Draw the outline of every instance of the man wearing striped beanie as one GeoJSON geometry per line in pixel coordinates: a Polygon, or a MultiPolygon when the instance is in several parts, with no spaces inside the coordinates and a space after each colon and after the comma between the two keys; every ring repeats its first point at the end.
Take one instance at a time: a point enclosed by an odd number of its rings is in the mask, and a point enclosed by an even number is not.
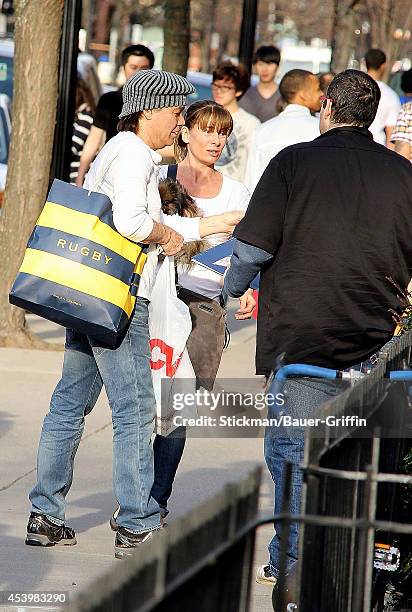
{"type": "MultiPolygon", "coordinates": [[[[26,544],[33,546],[76,545],[75,531],[65,525],[66,496],[71,486],[75,456],[84,426],[85,417],[93,408],[104,384],[111,409],[114,435],[113,439],[114,491],[119,507],[116,519],[115,557],[122,559],[151,537],[153,532],[160,528],[159,506],[150,494],[153,483],[153,447],[150,443],[155,415],[155,401],[150,363],[148,308],[157,268],[157,245],[161,245],[165,255],[175,255],[181,248],[184,239],[178,232],[162,223],[160,198],[157,177],[161,157],[157,150],[173,143],[184,122],[181,112],[188,94],[194,92],[194,88],[185,78],[168,72],[145,70],[134,74],[123,87],[123,106],[118,127],[119,133],[108,141],[94,161],[86,178],[84,188],[106,194],[112,202],[113,222],[118,232],[134,242],[148,244],[147,258],[137,291],[136,306],[126,333],[115,349],[105,348],[90,336],[67,329],[64,364],[61,380],[51,398],[50,409],[44,420],[38,452],[37,482],[30,494],[31,512],[27,528],[26,544]]],[[[110,275],[110,270],[104,270],[104,277],[110,275]]]]}

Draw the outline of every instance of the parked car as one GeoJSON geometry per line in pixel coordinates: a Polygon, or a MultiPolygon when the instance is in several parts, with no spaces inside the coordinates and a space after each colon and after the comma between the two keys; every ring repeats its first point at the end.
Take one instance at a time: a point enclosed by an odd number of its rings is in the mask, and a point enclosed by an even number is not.
{"type": "Polygon", "coordinates": [[[0,42],[0,94],[6,94],[11,101],[13,94],[13,70],[14,48],[14,42],[9,39],[2,39],[0,42]]]}
{"type": "Polygon", "coordinates": [[[2,206],[7,172],[7,168],[11,129],[11,109],[10,98],[5,94],[0,94],[0,207],[2,206]]]}
{"type": "Polygon", "coordinates": [[[212,99],[211,85],[212,81],[212,75],[210,74],[199,72],[188,72],[187,77],[191,84],[196,88],[196,92],[188,96],[188,102],[192,103],[196,101],[203,100],[207,99],[208,100],[212,99]]]}
{"type": "MultiPolygon", "coordinates": [[[[13,73],[14,51],[14,41],[9,39],[4,39],[0,41],[0,92],[8,95],[12,101],[13,96],[13,73]]],[[[97,72],[97,63],[93,56],[80,52],[77,58],[77,72],[89,87],[96,103],[102,94],[102,87],[97,72]]]]}

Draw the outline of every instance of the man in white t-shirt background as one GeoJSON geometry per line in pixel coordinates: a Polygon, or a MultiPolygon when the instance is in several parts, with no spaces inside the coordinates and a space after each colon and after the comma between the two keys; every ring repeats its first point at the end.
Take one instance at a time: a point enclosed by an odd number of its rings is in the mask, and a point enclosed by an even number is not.
{"type": "Polygon", "coordinates": [[[249,87],[250,79],[247,69],[241,65],[235,65],[228,60],[219,64],[213,72],[212,93],[215,102],[221,105],[230,112],[233,120],[233,131],[228,140],[221,156],[215,165],[222,173],[236,180],[244,182],[245,178],[248,154],[252,136],[256,128],[260,125],[260,121],[253,115],[240,108],[238,101],[243,94],[249,87]]]}
{"type": "Polygon", "coordinates": [[[381,92],[381,97],[375,118],[369,129],[373,135],[375,141],[393,150],[395,146],[391,142],[391,135],[397,121],[397,117],[401,107],[400,100],[396,92],[385,83],[382,80],[387,67],[385,53],[379,49],[370,49],[365,56],[365,61],[368,74],[377,82],[381,92]]]}
{"type": "Polygon", "coordinates": [[[251,192],[255,187],[271,159],[285,147],[305,141],[310,141],[320,135],[318,119],[310,114],[320,111],[322,93],[318,76],[308,71],[295,68],[284,75],[279,85],[279,91],[286,105],[285,109],[276,117],[262,124],[254,133],[249,154],[246,176],[246,183],[251,192]]]}

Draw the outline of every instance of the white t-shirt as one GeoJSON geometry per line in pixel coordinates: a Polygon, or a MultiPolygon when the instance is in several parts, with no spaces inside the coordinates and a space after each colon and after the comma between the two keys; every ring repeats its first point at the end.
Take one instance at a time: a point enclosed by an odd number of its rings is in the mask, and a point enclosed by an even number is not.
{"type": "Polygon", "coordinates": [[[369,129],[372,133],[375,141],[386,146],[386,138],[385,127],[394,127],[396,124],[398,114],[401,108],[400,100],[396,92],[385,83],[381,81],[376,81],[381,91],[381,97],[375,118],[369,129]]]}
{"type": "MultiPolygon", "coordinates": [[[[220,214],[233,210],[246,210],[249,202],[250,196],[249,192],[245,185],[238,181],[224,175],[223,178],[222,188],[217,196],[213,198],[194,198],[197,205],[202,211],[205,217],[220,214]]],[[[181,286],[195,292],[215,300],[221,292],[221,281],[222,277],[218,274],[200,265],[195,263],[189,271],[184,267],[178,267],[178,281],[181,286]]],[[[212,247],[227,241],[227,235],[223,234],[214,234],[205,238],[212,247]]],[[[166,178],[167,174],[167,166],[161,166],[159,173],[159,180],[166,178]]],[[[164,218],[165,222],[167,218],[165,214],[164,218]]],[[[177,232],[179,230],[176,223],[177,232]]]]}
{"type": "Polygon", "coordinates": [[[253,115],[240,108],[232,116],[234,125],[232,134],[229,137],[226,145],[223,150],[219,160],[216,163],[216,167],[224,174],[238,181],[244,182],[245,178],[247,162],[252,136],[256,128],[260,125],[260,121],[253,115]]]}

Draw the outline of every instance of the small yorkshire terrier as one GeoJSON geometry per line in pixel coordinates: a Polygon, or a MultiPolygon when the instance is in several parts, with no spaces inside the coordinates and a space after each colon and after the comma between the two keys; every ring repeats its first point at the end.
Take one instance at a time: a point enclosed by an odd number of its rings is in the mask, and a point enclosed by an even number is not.
{"type": "MultiPolygon", "coordinates": [[[[167,178],[159,182],[159,190],[162,203],[162,212],[167,215],[178,215],[184,217],[202,217],[203,213],[198,207],[193,199],[187,192],[183,186],[177,181],[167,178]]],[[[175,256],[176,263],[189,269],[193,266],[192,257],[210,247],[209,243],[205,240],[199,240],[183,244],[182,250],[175,256]]]]}

